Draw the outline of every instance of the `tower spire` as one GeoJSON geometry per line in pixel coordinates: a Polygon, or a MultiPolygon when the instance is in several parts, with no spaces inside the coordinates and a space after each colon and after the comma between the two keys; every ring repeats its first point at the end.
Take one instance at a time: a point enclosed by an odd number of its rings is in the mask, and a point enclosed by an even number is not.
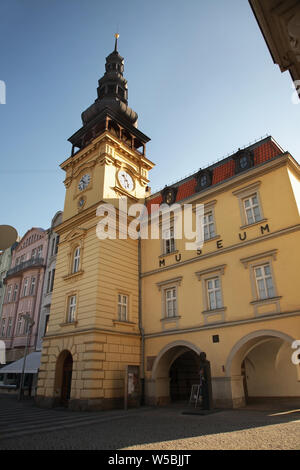
{"type": "Polygon", "coordinates": [[[117,50],[117,46],[119,35],[117,32],[114,36],[115,36],[115,47],[114,52],[119,52],[117,50]]]}

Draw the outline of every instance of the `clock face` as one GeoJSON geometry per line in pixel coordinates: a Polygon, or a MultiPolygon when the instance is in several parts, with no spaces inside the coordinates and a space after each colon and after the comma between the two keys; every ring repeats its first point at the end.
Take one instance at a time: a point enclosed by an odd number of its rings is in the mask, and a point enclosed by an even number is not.
{"type": "Polygon", "coordinates": [[[167,204],[171,204],[173,200],[173,192],[171,191],[167,193],[165,199],[165,200],[167,204]]]}
{"type": "Polygon", "coordinates": [[[89,184],[90,180],[90,175],[88,174],[86,174],[82,176],[79,182],[78,187],[78,188],[80,191],[86,188],[89,184]]]}
{"type": "Polygon", "coordinates": [[[127,191],[132,191],[134,187],[133,179],[132,178],[126,171],[122,170],[118,172],[118,179],[122,187],[127,191]]]}

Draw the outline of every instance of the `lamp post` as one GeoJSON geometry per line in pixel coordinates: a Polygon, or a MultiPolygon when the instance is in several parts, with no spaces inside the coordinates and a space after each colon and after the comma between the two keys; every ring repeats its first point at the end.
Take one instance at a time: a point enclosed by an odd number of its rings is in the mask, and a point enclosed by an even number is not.
{"type": "Polygon", "coordinates": [[[30,335],[31,329],[35,322],[31,319],[30,315],[28,313],[23,315],[22,316],[22,317],[25,321],[26,328],[27,334],[25,352],[20,382],[20,386],[19,391],[18,400],[22,400],[23,396],[23,392],[25,375],[25,367],[26,359],[28,351],[30,335]]]}

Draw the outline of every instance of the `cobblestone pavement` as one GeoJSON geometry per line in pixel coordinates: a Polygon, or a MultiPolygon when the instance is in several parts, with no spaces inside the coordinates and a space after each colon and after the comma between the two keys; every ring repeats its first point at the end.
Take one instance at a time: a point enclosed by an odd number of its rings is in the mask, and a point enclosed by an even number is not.
{"type": "Polygon", "coordinates": [[[127,411],[119,410],[100,412],[74,412],[63,409],[54,409],[48,410],[37,408],[32,401],[19,402],[13,397],[0,396],[0,450],[27,449],[88,449],[115,450],[119,449],[183,450],[218,449],[300,449],[300,409],[267,410],[262,407],[251,409],[225,410],[206,415],[186,415],[182,413],[187,406],[156,408],[146,407],[127,411]]]}

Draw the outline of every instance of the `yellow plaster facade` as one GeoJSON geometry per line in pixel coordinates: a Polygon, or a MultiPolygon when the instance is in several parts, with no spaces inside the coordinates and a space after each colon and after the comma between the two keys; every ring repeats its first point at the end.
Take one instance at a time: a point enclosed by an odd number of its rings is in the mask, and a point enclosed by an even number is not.
{"type": "MultiPolygon", "coordinates": [[[[214,229],[200,250],[185,250],[186,239],[173,240],[172,248],[166,252],[162,239],[151,240],[111,239],[99,240],[96,229],[99,221],[96,208],[103,202],[109,202],[117,207],[119,199],[125,196],[129,205],[138,201],[150,205],[160,194],[148,196],[149,172],[154,164],[134,146],[134,137],[124,139],[123,128],[107,127],[61,165],[65,173],[66,194],[62,224],[56,230],[60,236],[49,324],[43,347],[36,400],[42,406],[52,406],[62,401],[73,409],[103,409],[123,406],[126,365],[138,366],[147,404],[163,405],[175,399],[187,399],[191,386],[197,379],[199,353],[205,351],[211,367],[214,406],[232,407],[241,406],[250,398],[300,399],[300,366],[292,363],[292,342],[300,338],[299,252],[300,232],[299,203],[300,167],[290,155],[279,150],[276,156],[235,174],[177,201],[181,204],[204,204],[204,214],[210,214],[214,229]],[[256,221],[247,221],[246,203],[258,206],[259,216],[256,221]],[[122,170],[132,185],[128,190],[121,181],[122,170]]],[[[271,143],[270,137],[262,145],[271,143]]]]}

